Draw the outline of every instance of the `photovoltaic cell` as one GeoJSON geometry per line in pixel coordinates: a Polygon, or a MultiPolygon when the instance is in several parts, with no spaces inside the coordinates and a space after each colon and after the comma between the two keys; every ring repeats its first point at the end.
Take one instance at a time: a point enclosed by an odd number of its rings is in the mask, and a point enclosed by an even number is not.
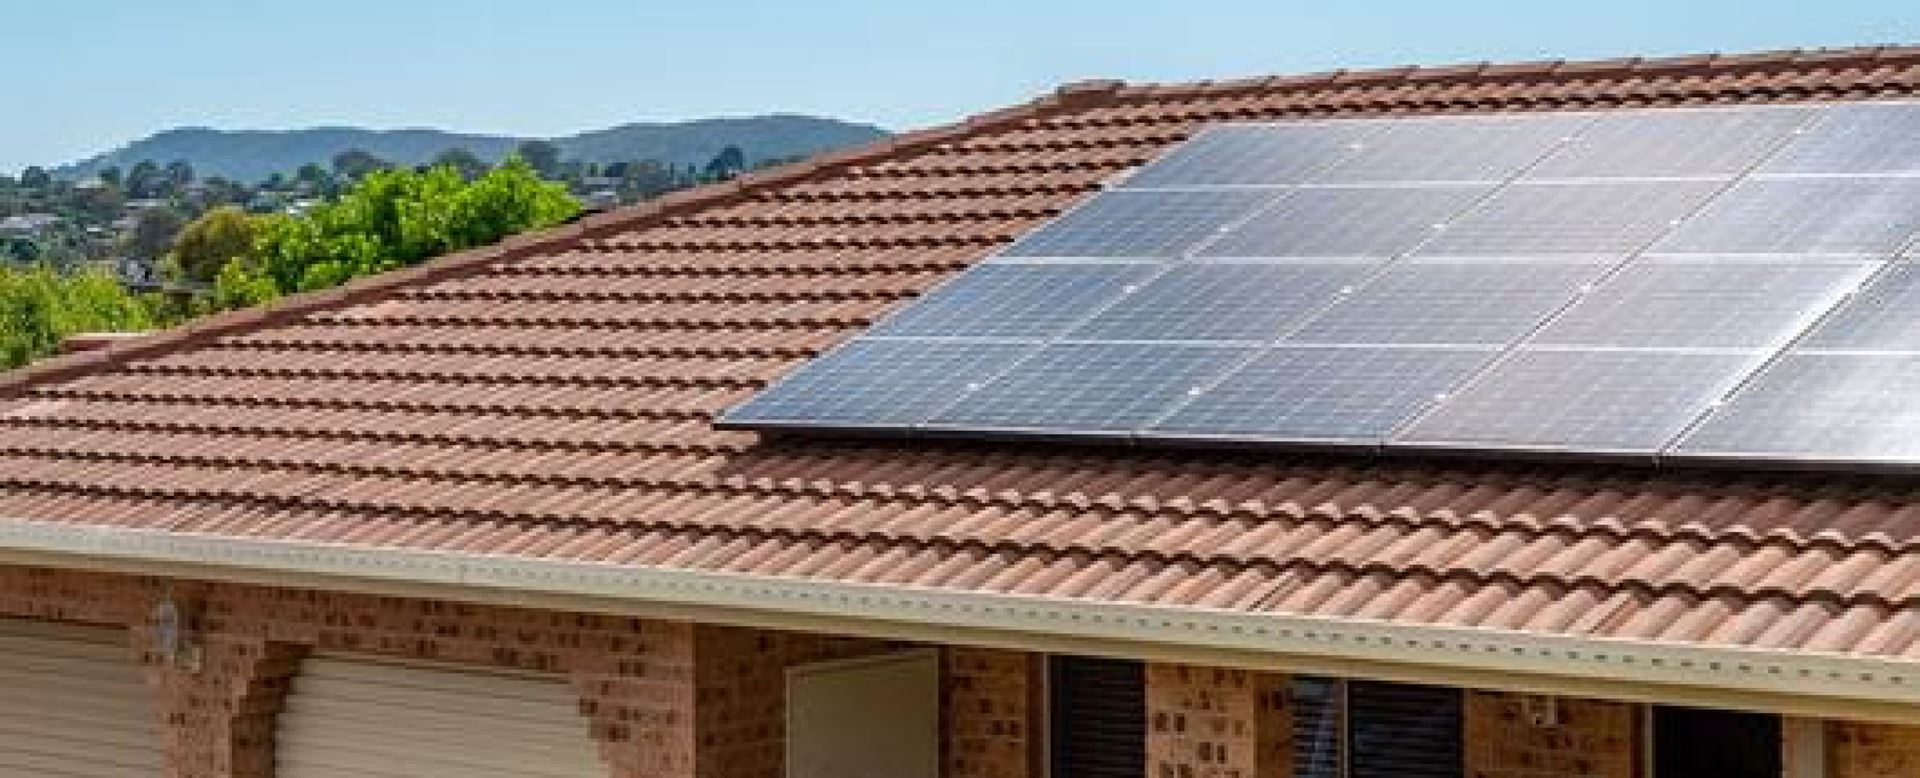
{"type": "Polygon", "coordinates": [[[1145,166],[1122,183],[1122,187],[1164,187],[1298,184],[1355,151],[1361,141],[1385,128],[1383,122],[1349,121],[1294,124],[1251,125],[1226,125],[1206,129],[1182,145],[1145,166]]]}
{"type": "Polygon", "coordinates": [[[930,412],[952,401],[972,384],[979,384],[1039,347],[1033,343],[857,339],[822,355],[743,404],[728,410],[722,418],[723,423],[774,425],[789,423],[855,427],[906,427],[923,421],[930,412]]]}
{"type": "Polygon", "coordinates": [[[1862,290],[1860,294],[1820,325],[1803,343],[1805,348],[1879,350],[1920,352],[1920,268],[1909,262],[1901,262],[1890,267],[1862,290]]]}
{"type": "Polygon", "coordinates": [[[1920,462],[1920,344],[1920,266],[1885,264],[1920,232],[1920,104],[1881,103],[1294,122],[1214,127],[875,326],[871,334],[829,353],[721,417],[722,426],[1224,441],[1654,456],[1695,424],[1702,424],[1671,456],[1920,462]],[[1777,360],[1777,348],[1817,326],[1777,360]]]}
{"type": "Polygon", "coordinates": [[[1576,139],[1527,172],[1528,178],[1618,178],[1680,176],[1736,176],[1764,158],[1812,115],[1813,109],[1802,107],[1779,107],[1766,109],[1717,109],[1603,113],[1593,124],[1580,131],[1576,139]]]}
{"type": "Polygon", "coordinates": [[[1140,282],[1156,269],[1155,265],[1133,264],[1094,265],[1080,264],[1013,264],[985,263],[941,286],[876,325],[870,333],[891,336],[1046,337],[1056,335],[1095,312],[1097,308],[1123,296],[1130,285],[1140,282]]]}
{"type": "Polygon", "coordinates": [[[1142,431],[1147,435],[1373,443],[1454,387],[1496,354],[1492,349],[1355,348],[1278,347],[1265,351],[1158,423],[1142,431]]]}
{"type": "Polygon", "coordinates": [[[1920,173],[1920,103],[1854,103],[1825,106],[1822,120],[1811,126],[1761,168],[1760,173],[1826,174],[1920,173]]]}
{"type": "Polygon", "coordinates": [[[1009,373],[966,395],[960,402],[936,414],[927,426],[978,430],[1023,429],[1123,433],[1157,415],[1174,400],[1201,387],[1252,352],[1249,348],[1155,344],[1132,342],[1064,342],[1047,346],[1009,373]]]}
{"type": "Polygon", "coordinates": [[[1266,190],[1150,191],[1106,191],[1002,251],[1004,256],[1055,257],[1177,257],[1273,199],[1276,194],[1266,190]]]}
{"type": "Polygon", "coordinates": [[[1552,345],[1685,348],[1766,348],[1784,345],[1857,286],[1878,266],[1867,262],[1812,264],[1645,261],[1629,266],[1585,296],[1535,337],[1533,343],[1552,345]]]}
{"type": "Polygon", "coordinates": [[[1920,463],[1920,358],[1920,354],[1793,354],[1779,360],[1703,423],[1674,450],[1679,455],[1802,459],[1835,461],[1860,460],[1895,463],[1920,463]]]}
{"type": "Polygon", "coordinates": [[[1491,186],[1455,186],[1394,188],[1310,188],[1298,190],[1202,249],[1199,255],[1214,257],[1312,257],[1393,256],[1435,235],[1435,226],[1461,212],[1491,191],[1491,186]]]}
{"type": "Polygon", "coordinates": [[[1509,178],[1538,160],[1586,125],[1591,117],[1572,114],[1545,114],[1528,116],[1462,116],[1414,118],[1395,123],[1384,132],[1363,142],[1359,151],[1315,180],[1319,183],[1339,184],[1432,181],[1499,182],[1509,178]]]}
{"type": "Polygon", "coordinates": [[[1750,179],[1741,182],[1652,249],[1661,253],[1753,253],[1776,254],[1827,253],[1887,254],[1895,250],[1920,227],[1920,177],[1847,177],[1821,178],[1750,179]]]}
{"type": "Polygon", "coordinates": [[[1609,266],[1599,263],[1410,261],[1397,264],[1312,320],[1286,340],[1293,343],[1340,344],[1460,344],[1505,345],[1531,330],[1544,316],[1571,301],[1582,286],[1598,278],[1609,266]]]}
{"type": "Polygon", "coordinates": [[[1282,327],[1325,305],[1344,287],[1364,277],[1378,263],[1355,261],[1351,262],[1299,262],[1251,264],[1200,262],[1175,266],[1068,335],[1076,339],[1205,340],[1271,340],[1281,333],[1282,327]]]}
{"type": "Polygon", "coordinates": [[[1653,453],[1660,449],[1711,403],[1735,387],[1743,376],[1764,358],[1764,354],[1589,350],[1525,350],[1508,357],[1393,439],[1393,443],[1452,448],[1520,449],[1604,453],[1653,453]]]}
{"type": "Polygon", "coordinates": [[[1669,229],[1707,200],[1722,185],[1714,181],[1605,181],[1574,183],[1523,183],[1505,188],[1471,213],[1448,227],[1439,237],[1414,252],[1418,255],[1489,256],[1530,256],[1554,254],[1622,254],[1636,250],[1669,229]]]}

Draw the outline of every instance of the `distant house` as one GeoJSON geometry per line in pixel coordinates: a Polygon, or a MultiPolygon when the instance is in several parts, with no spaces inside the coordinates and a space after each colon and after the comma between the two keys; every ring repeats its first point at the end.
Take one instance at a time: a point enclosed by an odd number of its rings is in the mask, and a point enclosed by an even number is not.
{"type": "Polygon", "coordinates": [[[32,235],[38,234],[62,222],[62,217],[53,214],[39,213],[30,213],[17,215],[0,219],[0,233],[32,235]]]}
{"type": "Polygon", "coordinates": [[[585,191],[616,190],[620,188],[624,182],[623,178],[611,176],[585,176],[580,181],[580,188],[585,191]]]}
{"type": "Polygon", "coordinates": [[[125,210],[130,213],[135,213],[169,206],[170,202],[164,198],[129,199],[124,206],[125,210]]]}
{"type": "Polygon", "coordinates": [[[606,210],[616,207],[620,204],[620,196],[617,190],[609,189],[597,189],[582,196],[582,205],[589,210],[606,210]]]}

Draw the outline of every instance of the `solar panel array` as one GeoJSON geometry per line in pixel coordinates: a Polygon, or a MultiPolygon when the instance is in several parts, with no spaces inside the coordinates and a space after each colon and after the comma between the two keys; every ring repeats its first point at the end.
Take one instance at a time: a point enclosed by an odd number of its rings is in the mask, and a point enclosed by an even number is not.
{"type": "Polygon", "coordinates": [[[1405,451],[1531,452],[1665,460],[1920,465],[1920,102],[1854,103],[1303,121],[1214,125],[721,416],[724,427],[1405,451]]]}

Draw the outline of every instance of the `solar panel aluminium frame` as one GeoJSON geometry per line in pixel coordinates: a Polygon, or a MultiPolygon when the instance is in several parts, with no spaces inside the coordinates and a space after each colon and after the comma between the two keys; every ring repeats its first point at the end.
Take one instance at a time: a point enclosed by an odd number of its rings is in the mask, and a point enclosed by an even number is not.
{"type": "MultiPolygon", "coordinates": [[[[1720,405],[1711,405],[1649,457],[1637,452],[1623,457],[1610,452],[1546,449],[1524,450],[1512,447],[1493,449],[1479,446],[1455,451],[1442,447],[1417,447],[1409,449],[1392,445],[1390,438],[1377,445],[1350,446],[1309,440],[1301,441],[1263,439],[1253,440],[1231,440],[1216,438],[1183,439],[1149,435],[1129,434],[1112,437],[1102,442],[1118,442],[1135,445],[1200,446],[1215,448],[1226,446],[1284,450],[1359,452],[1389,456],[1460,456],[1483,457],[1491,453],[1563,458],[1570,457],[1603,461],[1622,461],[1638,465],[1673,465],[1686,466],[1722,464],[1699,456],[1671,454],[1670,450],[1676,446],[1720,405]]],[[[1799,334],[1793,341],[1765,356],[1759,367],[1747,372],[1726,396],[1735,398],[1744,387],[1766,372],[1767,368],[1793,350],[1799,340],[1817,329],[1819,320],[1799,334]]],[[[1825,117],[1820,111],[1831,108],[1833,103],[1821,104],[1795,104],[1776,106],[1708,106],[1643,110],[1668,112],[1734,110],[1765,110],[1769,108],[1789,108],[1814,111],[1815,121],[1825,117]]],[[[1798,460],[1781,460],[1767,463],[1797,469],[1802,466],[1817,468],[1839,466],[1851,469],[1871,469],[1870,464],[1852,460],[1825,462],[1798,460]]],[[[1057,438],[1069,440],[1084,440],[1088,436],[1069,430],[1059,435],[1016,432],[1010,436],[1022,440],[1057,438]]],[[[1871,100],[1838,104],[1905,104],[1920,105],[1920,100],[1871,100]]],[[[1404,117],[1360,117],[1346,121],[1383,123],[1403,120],[1404,117]]],[[[878,432],[889,436],[922,435],[924,431],[891,429],[878,432]]],[[[960,436],[996,439],[1004,436],[996,431],[987,430],[960,436]]],[[[1212,241],[1207,239],[1191,247],[1180,256],[1190,257],[1212,241]]],[[[1750,457],[1743,457],[1725,463],[1751,466],[1755,463],[1750,457]]],[[[1701,208],[1710,205],[1726,192],[1722,189],[1702,203],[1701,208]]],[[[1907,472],[1916,466],[1894,463],[1888,469],[1907,472]]],[[[1731,185],[1752,177],[1751,170],[1726,182],[1731,185]]],[[[1642,245],[1632,253],[1633,259],[1649,252],[1649,245],[1642,245]]],[[[730,425],[723,419],[716,425],[737,428],[757,428],[751,424],[730,425]]],[[[1248,217],[1274,207],[1277,200],[1252,211],[1248,217]]],[[[795,429],[827,431],[812,425],[795,425],[795,429]]],[[[1575,112],[1600,116],[1618,112],[1604,111],[1575,112]]],[[[1763,164],[1780,149],[1776,148],[1755,164],[1763,164]]],[[[1909,237],[1909,245],[1920,238],[1920,234],[1909,237]]],[[[1263,122],[1254,124],[1290,124],[1291,122],[1263,122]]],[[[1702,209],[1697,207],[1690,214],[1690,219],[1702,209]]],[[[1513,351],[1518,344],[1510,344],[1508,350],[1513,351]]],[[[1308,119],[1300,122],[1329,121],[1308,119]]],[[[1655,242],[1669,233],[1662,232],[1655,242]]],[[[1074,207],[1095,199],[1091,197],[1074,207]]],[[[995,261],[996,257],[988,257],[987,262],[995,261]]],[[[1790,135],[1782,144],[1792,140],[1790,135]]],[[[1871,278],[1880,276],[1878,271],[1871,278]]]]}

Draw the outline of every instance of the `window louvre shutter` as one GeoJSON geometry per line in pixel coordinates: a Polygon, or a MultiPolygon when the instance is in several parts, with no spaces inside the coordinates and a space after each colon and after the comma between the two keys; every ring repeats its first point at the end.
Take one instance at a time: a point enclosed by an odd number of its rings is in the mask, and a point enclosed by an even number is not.
{"type": "Polygon", "coordinates": [[[1145,777],[1145,743],[1146,721],[1143,666],[1137,662],[1079,657],[1055,657],[1051,663],[1050,685],[1052,700],[1052,775],[1064,778],[1141,778],[1145,777]]]}

